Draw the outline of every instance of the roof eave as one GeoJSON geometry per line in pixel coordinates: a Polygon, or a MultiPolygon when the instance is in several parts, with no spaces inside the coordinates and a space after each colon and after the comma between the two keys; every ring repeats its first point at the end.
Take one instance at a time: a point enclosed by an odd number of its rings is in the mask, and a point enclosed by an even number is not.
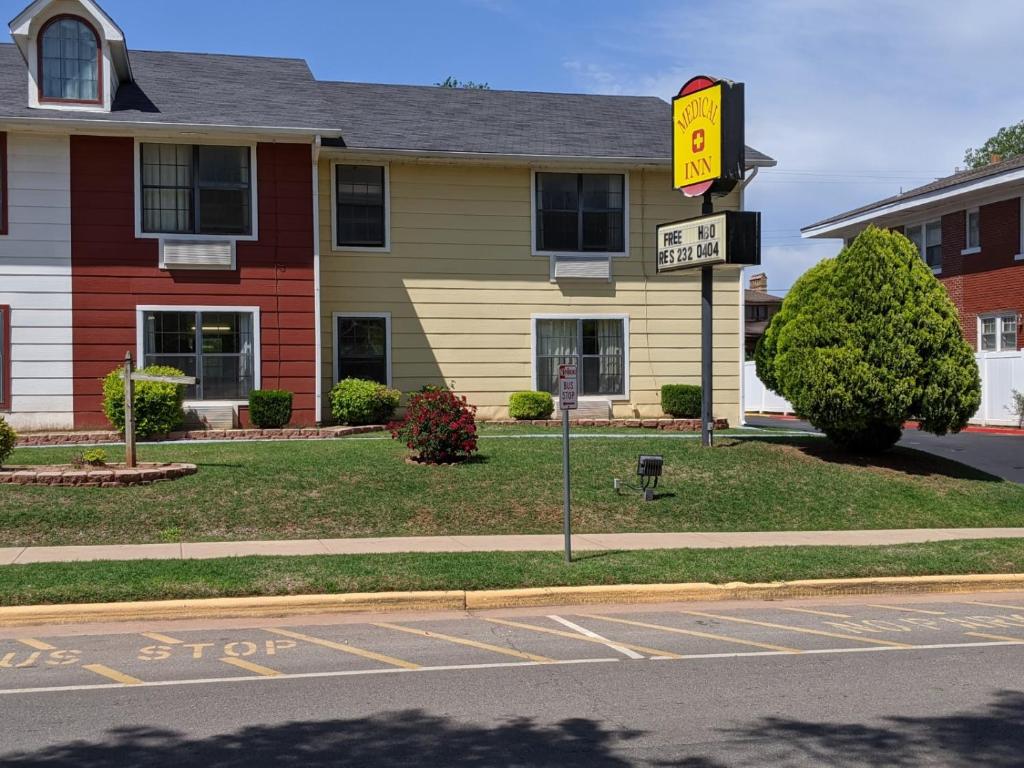
{"type": "Polygon", "coordinates": [[[14,126],[33,127],[40,130],[67,133],[86,131],[90,133],[124,135],[127,131],[136,134],[182,133],[198,134],[209,133],[226,133],[258,136],[305,137],[311,140],[316,136],[333,137],[339,136],[336,129],[317,127],[267,126],[251,126],[179,122],[123,121],[106,119],[39,117],[0,117],[0,126],[14,126]]]}

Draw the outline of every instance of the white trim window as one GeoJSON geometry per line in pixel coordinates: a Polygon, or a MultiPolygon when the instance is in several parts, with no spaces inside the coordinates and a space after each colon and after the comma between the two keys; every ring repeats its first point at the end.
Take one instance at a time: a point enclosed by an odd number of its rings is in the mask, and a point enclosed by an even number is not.
{"type": "Polygon", "coordinates": [[[332,183],[331,187],[333,250],[346,251],[388,252],[390,248],[390,189],[389,166],[385,164],[376,164],[336,162],[332,166],[332,183]]]}
{"type": "Polygon", "coordinates": [[[247,402],[250,391],[260,387],[259,312],[258,308],[222,307],[163,307],[138,307],[139,358],[143,367],[161,365],[174,367],[197,379],[196,384],[187,388],[186,401],[247,402]]]}
{"type": "Polygon", "coordinates": [[[185,144],[162,141],[137,141],[136,166],[136,236],[182,240],[211,239],[255,240],[257,236],[256,147],[250,144],[185,144]]]}
{"type": "Polygon", "coordinates": [[[966,255],[980,252],[981,248],[980,237],[980,211],[978,207],[965,211],[965,247],[961,255],[966,255]]]}
{"type": "Polygon", "coordinates": [[[392,379],[391,347],[391,314],[386,312],[378,313],[340,312],[333,314],[333,361],[334,382],[349,378],[368,379],[390,387],[392,379]]]}
{"type": "Polygon", "coordinates": [[[1011,312],[983,315],[978,316],[978,348],[980,352],[1001,352],[1016,351],[1019,347],[1018,338],[1018,314],[1011,312]]]}
{"type": "Polygon", "coordinates": [[[531,188],[532,234],[532,254],[547,256],[576,253],[615,256],[628,255],[629,200],[628,174],[617,173],[585,172],[577,173],[533,171],[531,188]]]}
{"type": "Polygon", "coordinates": [[[620,315],[575,316],[569,315],[549,315],[533,317],[533,363],[534,389],[558,395],[558,364],[575,364],[579,366],[579,393],[581,397],[601,397],[624,399],[629,397],[629,337],[628,316],[620,315]]]}
{"type": "Polygon", "coordinates": [[[942,225],[941,220],[935,220],[905,227],[905,234],[917,247],[922,258],[935,274],[939,274],[942,270],[942,225]]]}

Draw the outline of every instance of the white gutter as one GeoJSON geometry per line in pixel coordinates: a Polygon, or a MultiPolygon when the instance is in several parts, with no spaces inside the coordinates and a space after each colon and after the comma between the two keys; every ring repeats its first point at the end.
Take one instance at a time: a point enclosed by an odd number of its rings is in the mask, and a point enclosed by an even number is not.
{"type": "Polygon", "coordinates": [[[802,229],[801,234],[803,238],[828,237],[833,233],[855,225],[873,222],[883,217],[916,209],[931,204],[1015,182],[1024,181],[1024,167],[983,178],[973,182],[967,182],[932,192],[914,196],[905,200],[897,200],[890,203],[855,215],[802,229]]]}
{"type": "Polygon", "coordinates": [[[126,121],[80,118],[34,117],[0,117],[0,126],[10,126],[29,127],[66,133],[87,132],[92,135],[108,133],[118,135],[130,132],[135,136],[145,132],[155,134],[173,132],[187,133],[200,135],[207,132],[265,136],[269,135],[300,136],[308,140],[313,136],[326,134],[323,129],[307,127],[252,126],[217,124],[169,123],[150,121],[126,121]]]}
{"type": "Polygon", "coordinates": [[[320,424],[323,420],[322,403],[322,323],[321,300],[321,272],[319,194],[319,174],[318,165],[321,148],[321,136],[317,135],[314,139],[312,147],[312,183],[313,229],[314,278],[315,360],[315,413],[316,423],[320,424]]]}

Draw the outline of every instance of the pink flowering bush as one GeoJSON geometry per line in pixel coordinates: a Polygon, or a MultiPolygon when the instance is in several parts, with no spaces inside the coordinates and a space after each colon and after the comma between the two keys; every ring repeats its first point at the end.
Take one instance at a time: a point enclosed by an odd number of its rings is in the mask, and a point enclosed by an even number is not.
{"type": "Polygon", "coordinates": [[[390,424],[392,438],[404,441],[409,449],[414,451],[419,461],[435,464],[457,461],[467,458],[477,451],[477,431],[475,421],[476,407],[468,404],[467,400],[447,390],[428,389],[410,396],[405,417],[402,421],[390,424]]]}

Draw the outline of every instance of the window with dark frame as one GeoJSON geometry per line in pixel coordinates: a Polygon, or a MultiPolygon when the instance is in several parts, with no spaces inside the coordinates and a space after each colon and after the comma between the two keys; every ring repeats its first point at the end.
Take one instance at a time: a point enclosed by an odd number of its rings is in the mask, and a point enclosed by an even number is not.
{"type": "Polygon", "coordinates": [[[8,153],[7,132],[0,132],[0,235],[5,235],[9,234],[8,201],[8,153]]]}
{"type": "Polygon", "coordinates": [[[558,364],[575,364],[580,366],[579,393],[583,396],[621,396],[625,394],[625,322],[622,318],[603,319],[570,318],[566,319],[537,319],[536,324],[536,367],[537,389],[558,395],[558,364]]]}
{"type": "Polygon", "coordinates": [[[252,234],[252,186],[251,151],[249,147],[142,143],[141,149],[142,231],[148,233],[248,236],[252,234]]]}
{"type": "Polygon", "coordinates": [[[38,76],[40,102],[52,101],[87,104],[102,102],[101,76],[102,72],[102,54],[98,34],[92,26],[82,19],[74,16],[58,16],[47,23],[40,32],[38,46],[38,76]]]}
{"type": "Polygon", "coordinates": [[[966,249],[976,249],[980,248],[980,213],[979,209],[967,210],[965,215],[966,221],[966,249]]]}
{"type": "Polygon", "coordinates": [[[388,324],[386,316],[338,316],[336,320],[337,365],[338,381],[350,378],[369,379],[389,387],[388,363],[390,339],[388,337],[388,324]]]}
{"type": "Polygon", "coordinates": [[[11,361],[10,318],[11,308],[6,305],[0,305],[0,411],[11,410],[11,361]]]}
{"type": "Polygon", "coordinates": [[[620,174],[570,173],[537,172],[535,176],[536,222],[536,250],[541,251],[622,253],[625,248],[625,176],[620,174]]]}
{"type": "Polygon", "coordinates": [[[339,164],[335,166],[336,246],[380,248],[386,247],[386,178],[384,166],[339,164]]]}

